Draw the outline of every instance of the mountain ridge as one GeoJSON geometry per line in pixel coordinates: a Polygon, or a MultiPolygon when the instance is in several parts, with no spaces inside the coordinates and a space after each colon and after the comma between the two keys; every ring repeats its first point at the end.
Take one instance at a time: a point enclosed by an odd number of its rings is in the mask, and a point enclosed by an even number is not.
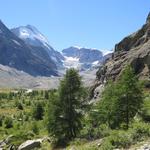
{"type": "MultiPolygon", "coordinates": [[[[67,66],[67,62],[69,64],[69,59],[70,61],[70,65],[71,67],[71,63],[75,68],[79,68],[80,70],[84,70],[89,69],[96,68],[101,65],[102,65],[105,60],[106,60],[107,56],[102,53],[103,52],[99,50],[94,48],[95,49],[82,47],[74,46],[72,46],[68,48],[62,50],[62,53],[65,58],[65,62],[67,66]]],[[[68,69],[69,67],[69,66],[68,64],[68,69]]]]}
{"type": "MultiPolygon", "coordinates": [[[[0,23],[0,43],[1,41],[0,49],[1,53],[0,60],[0,64],[8,66],[16,69],[20,71],[23,71],[33,76],[53,76],[62,75],[62,70],[64,70],[63,72],[67,69],[73,67],[80,70],[81,71],[85,71],[89,69],[96,69],[104,60],[105,59],[101,51],[94,49],[82,47],[78,47],[72,46],[69,48],[75,48],[79,53],[78,52],[78,58],[76,58],[77,56],[75,56],[71,57],[66,54],[63,53],[64,49],[63,51],[62,49],[62,53],[55,50],[56,49],[53,49],[46,37],[35,27],[31,25],[22,26],[14,28],[10,30],[4,25],[2,21],[0,23]]],[[[66,53],[70,52],[72,53],[72,49],[71,52],[70,50],[66,53]]]]}
{"type": "Polygon", "coordinates": [[[51,61],[45,61],[45,60],[40,58],[34,54],[32,52],[32,48],[19,38],[15,35],[4,25],[2,21],[0,21],[0,31],[1,29],[0,36],[0,54],[1,52],[0,59],[0,64],[5,65],[9,65],[7,66],[13,67],[19,70],[22,70],[34,76],[43,75],[49,76],[52,75],[57,75],[56,67],[54,63],[51,61]]]}
{"type": "Polygon", "coordinates": [[[50,59],[54,62],[57,67],[58,68],[62,68],[63,66],[62,62],[64,59],[64,58],[61,54],[61,53],[55,50],[50,46],[49,42],[45,36],[39,31],[35,27],[31,25],[26,25],[28,26],[22,26],[15,28],[11,29],[11,30],[17,37],[21,38],[24,42],[32,47],[33,51],[34,54],[35,52],[35,54],[40,56],[44,59],[47,59],[47,62],[49,58],[50,59]]]}

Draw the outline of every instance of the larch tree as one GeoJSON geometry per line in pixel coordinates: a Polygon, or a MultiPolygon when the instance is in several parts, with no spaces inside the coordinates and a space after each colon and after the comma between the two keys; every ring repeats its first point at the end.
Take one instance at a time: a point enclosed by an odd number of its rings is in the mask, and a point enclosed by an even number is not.
{"type": "Polygon", "coordinates": [[[52,96],[53,98],[54,99],[50,102],[49,111],[50,109],[49,113],[51,113],[48,118],[48,130],[51,135],[55,136],[58,140],[63,141],[69,141],[76,137],[82,127],[82,121],[84,109],[87,103],[86,98],[85,89],[82,84],[81,78],[78,73],[79,72],[72,68],[68,70],[67,70],[65,75],[63,79],[61,80],[60,85],[58,91],[58,95],[56,96],[52,96]]]}

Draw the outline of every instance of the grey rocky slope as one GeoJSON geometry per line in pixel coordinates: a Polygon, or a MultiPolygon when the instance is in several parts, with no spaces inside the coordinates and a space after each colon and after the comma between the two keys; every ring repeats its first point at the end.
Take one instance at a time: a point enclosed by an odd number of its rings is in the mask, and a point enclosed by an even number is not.
{"type": "Polygon", "coordinates": [[[0,88],[17,88],[34,89],[46,89],[57,88],[59,83],[60,78],[58,77],[53,78],[51,77],[44,77],[40,76],[36,77],[30,75],[22,71],[19,71],[14,68],[13,68],[6,66],[0,65],[0,88]]]}
{"type": "Polygon", "coordinates": [[[130,64],[133,68],[138,77],[143,80],[150,80],[150,13],[147,18],[146,23],[141,29],[127,37],[123,39],[120,43],[116,44],[115,48],[115,52],[113,54],[112,58],[107,61],[102,67],[100,67],[97,73],[97,78],[95,82],[95,85],[93,86],[92,91],[98,86],[105,83],[108,79],[110,79],[114,80],[118,79],[121,73],[127,64],[130,64]]]}
{"type": "Polygon", "coordinates": [[[0,21],[0,60],[0,64],[6,65],[28,73],[34,76],[42,75],[47,76],[53,75],[57,75],[57,71],[56,70],[57,68],[55,64],[52,60],[48,59],[50,60],[43,59],[31,51],[33,51],[33,49],[32,48],[14,34],[0,21]]]}
{"type": "MultiPolygon", "coordinates": [[[[0,88],[16,88],[35,89],[57,89],[59,85],[60,81],[62,77],[45,77],[37,76],[39,77],[34,77],[22,71],[19,71],[13,68],[7,66],[1,65],[0,66],[0,88]]],[[[94,71],[86,71],[79,74],[83,77],[83,82],[85,86],[91,86],[94,80],[95,80],[95,76],[96,70],[92,70],[94,71]]]]}

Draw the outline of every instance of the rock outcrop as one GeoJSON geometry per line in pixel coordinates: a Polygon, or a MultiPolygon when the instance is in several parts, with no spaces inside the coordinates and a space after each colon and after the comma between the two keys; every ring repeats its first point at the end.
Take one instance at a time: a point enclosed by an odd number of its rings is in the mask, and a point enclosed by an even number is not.
{"type": "Polygon", "coordinates": [[[115,48],[115,52],[122,51],[128,51],[145,43],[150,39],[150,14],[149,14],[146,21],[146,25],[145,23],[142,28],[136,32],[124,38],[120,43],[116,44],[115,48]]]}
{"type": "Polygon", "coordinates": [[[42,143],[43,139],[38,139],[36,140],[29,140],[21,144],[18,148],[18,150],[30,150],[40,147],[42,143]]]}
{"type": "Polygon", "coordinates": [[[150,143],[146,143],[139,148],[137,149],[140,150],[150,150],[150,143]]]}
{"type": "Polygon", "coordinates": [[[7,146],[13,147],[13,145],[10,145],[10,142],[13,136],[14,135],[11,135],[6,138],[0,141],[0,150],[1,150],[5,149],[3,148],[7,146]]]}
{"type": "MultiPolygon", "coordinates": [[[[108,79],[117,80],[121,74],[127,64],[130,64],[133,68],[139,79],[144,80],[150,80],[150,13],[147,18],[146,23],[141,29],[129,36],[128,36],[121,41],[120,43],[116,44],[114,54],[113,52],[112,58],[107,61],[104,65],[100,67],[97,73],[97,78],[95,82],[96,87],[100,85],[105,83],[108,79]]],[[[95,93],[91,94],[94,95],[94,94],[95,93]]]]}

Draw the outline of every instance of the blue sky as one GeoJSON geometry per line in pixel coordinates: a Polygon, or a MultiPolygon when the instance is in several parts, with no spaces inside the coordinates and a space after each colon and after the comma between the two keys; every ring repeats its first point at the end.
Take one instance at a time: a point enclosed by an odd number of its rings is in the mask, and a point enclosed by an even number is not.
{"type": "Polygon", "coordinates": [[[59,51],[70,46],[75,45],[92,48],[105,49],[109,50],[115,47],[113,46],[127,35],[135,31],[141,27],[144,23],[150,9],[150,0],[1,0],[0,9],[0,19],[10,28],[29,24],[33,25],[39,29],[48,39],[52,47],[59,51]]]}

